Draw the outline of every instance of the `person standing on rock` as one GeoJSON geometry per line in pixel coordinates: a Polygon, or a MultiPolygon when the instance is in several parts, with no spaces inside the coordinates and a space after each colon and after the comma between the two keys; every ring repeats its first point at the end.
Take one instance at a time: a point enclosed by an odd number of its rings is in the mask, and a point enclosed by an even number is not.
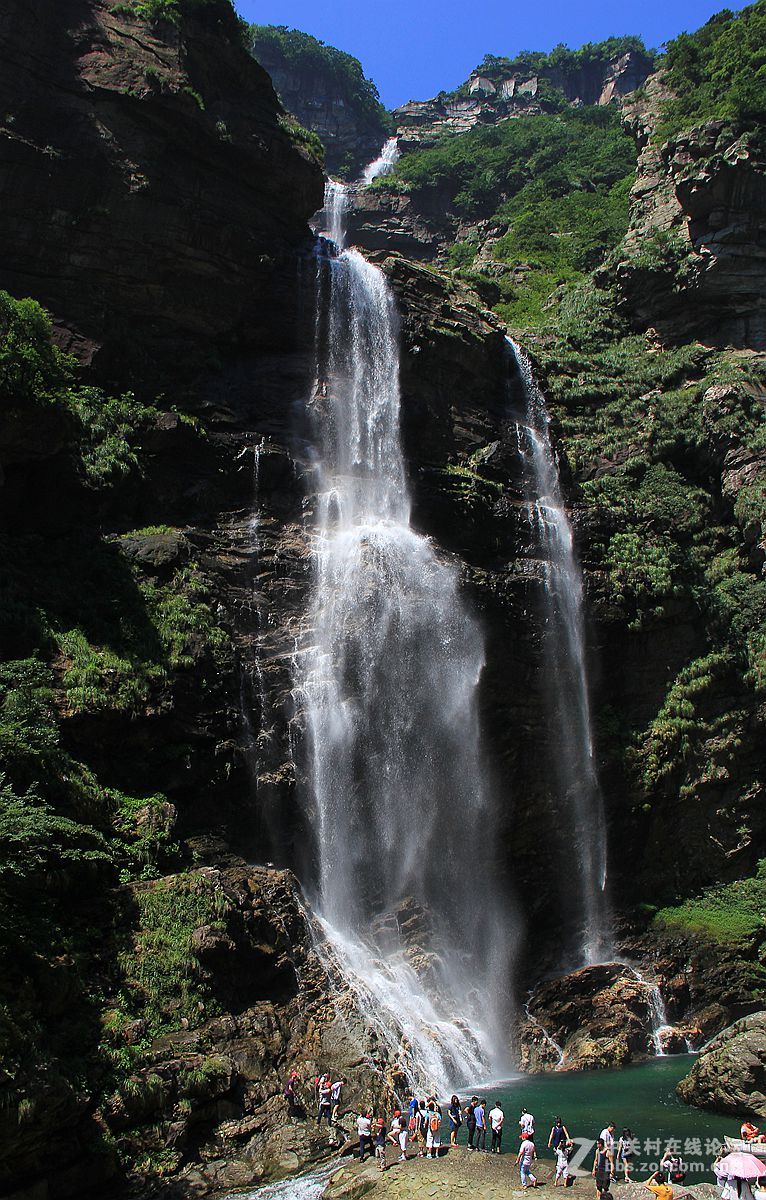
{"type": "Polygon", "coordinates": [[[565,1144],[570,1140],[568,1131],[564,1125],[561,1117],[557,1116],[551,1129],[547,1145],[555,1154],[560,1144],[565,1144]]]}
{"type": "Polygon", "coordinates": [[[475,1113],[475,1108],[478,1103],[478,1098],[473,1096],[466,1107],[464,1111],[465,1112],[468,1138],[468,1149],[474,1150],[474,1137],[476,1133],[477,1123],[475,1113]]]}
{"type": "Polygon", "coordinates": [[[450,1130],[450,1146],[457,1146],[457,1140],[459,1129],[462,1124],[461,1108],[458,1096],[453,1094],[451,1098],[448,1114],[450,1130]]]}
{"type": "Polygon", "coordinates": [[[323,1076],[319,1083],[318,1096],[318,1109],[317,1124],[321,1125],[322,1116],[325,1116],[328,1124],[330,1126],[332,1107],[331,1098],[332,1084],[329,1076],[323,1076]]]}
{"type": "Polygon", "coordinates": [[[426,1139],[426,1158],[438,1159],[441,1145],[441,1131],[442,1111],[435,1097],[430,1097],[427,1106],[427,1115],[428,1125],[426,1139]]]}
{"type": "Polygon", "coordinates": [[[554,1187],[559,1187],[559,1180],[566,1187],[569,1176],[569,1143],[565,1141],[559,1141],[555,1149],[556,1166],[555,1170],[554,1187]]]}
{"type": "Polygon", "coordinates": [[[372,1113],[369,1111],[361,1113],[357,1119],[357,1128],[359,1139],[359,1158],[361,1164],[365,1161],[365,1155],[373,1153],[371,1128],[372,1126],[372,1113]]]}
{"type": "Polygon", "coordinates": [[[381,1172],[386,1171],[386,1132],[385,1119],[382,1115],[378,1115],[373,1122],[372,1127],[372,1133],[374,1141],[374,1150],[376,1159],[381,1172]]]}
{"type": "Polygon", "coordinates": [[[343,1087],[346,1082],[346,1076],[340,1076],[332,1085],[330,1094],[330,1098],[332,1106],[331,1123],[336,1124],[339,1118],[343,1087]]]}
{"type": "Polygon", "coordinates": [[[615,1174],[614,1159],[614,1135],[616,1127],[614,1122],[610,1121],[606,1127],[601,1131],[600,1138],[603,1142],[608,1157],[610,1173],[615,1174]]]}
{"type": "Polygon", "coordinates": [[[534,1116],[522,1107],[519,1123],[521,1135],[527,1134],[530,1138],[534,1139],[534,1116]]]}
{"type": "Polygon", "coordinates": [[[502,1131],[505,1118],[500,1101],[496,1100],[495,1105],[489,1113],[489,1122],[491,1133],[491,1153],[501,1154],[502,1131]]]}
{"type": "Polygon", "coordinates": [[[395,1109],[390,1127],[389,1140],[393,1145],[398,1145],[400,1149],[400,1161],[406,1161],[407,1130],[405,1122],[400,1111],[395,1109]]]}
{"type": "Polygon", "coordinates": [[[283,1094],[288,1106],[288,1116],[292,1118],[297,1118],[299,1114],[296,1091],[296,1087],[298,1079],[297,1071],[293,1070],[289,1075],[284,1086],[283,1094]]]}
{"type": "Polygon", "coordinates": [[[480,1098],[474,1109],[474,1113],[476,1121],[476,1150],[486,1150],[486,1101],[480,1098]]]}
{"type": "Polygon", "coordinates": [[[595,1183],[597,1197],[601,1197],[603,1193],[608,1193],[611,1181],[612,1171],[612,1162],[602,1135],[597,1141],[592,1172],[595,1183]]]}
{"type": "Polygon", "coordinates": [[[516,1162],[520,1169],[521,1183],[523,1189],[537,1186],[537,1181],[531,1169],[536,1158],[536,1150],[532,1135],[523,1133],[521,1143],[516,1162]]]}
{"type": "Polygon", "coordinates": [[[617,1165],[622,1164],[624,1175],[624,1181],[626,1184],[630,1182],[630,1173],[632,1160],[635,1154],[635,1140],[630,1127],[624,1127],[618,1143],[617,1154],[617,1165]]]}

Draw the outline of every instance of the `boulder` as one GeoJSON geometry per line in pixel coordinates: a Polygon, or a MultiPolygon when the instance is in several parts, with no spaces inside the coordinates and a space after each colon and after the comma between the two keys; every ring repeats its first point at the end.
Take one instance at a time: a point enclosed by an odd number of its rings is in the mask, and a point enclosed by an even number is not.
{"type": "Polygon", "coordinates": [[[677,1086],[677,1093],[687,1104],[739,1116],[766,1117],[766,1011],[759,1011],[735,1022],[713,1038],[703,1050],[690,1072],[677,1086]]]}
{"type": "Polygon", "coordinates": [[[571,1070],[598,1069],[621,1065],[648,1054],[651,1047],[651,1017],[648,985],[639,979],[631,968],[620,962],[586,967],[542,984],[533,994],[526,1007],[526,1014],[518,1029],[520,1065],[523,1070],[537,1072],[553,1068],[571,1070]]]}

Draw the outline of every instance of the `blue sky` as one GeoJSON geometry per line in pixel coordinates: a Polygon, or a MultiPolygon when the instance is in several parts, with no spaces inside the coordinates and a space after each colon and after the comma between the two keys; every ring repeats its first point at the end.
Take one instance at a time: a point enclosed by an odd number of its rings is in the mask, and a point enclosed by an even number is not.
{"type": "Polygon", "coordinates": [[[441,90],[456,87],[487,52],[511,56],[522,49],[548,50],[561,41],[572,47],[618,34],[641,34],[649,46],[657,46],[685,30],[693,30],[726,5],[724,0],[617,0],[484,0],[323,0],[234,0],[239,12],[247,21],[285,25],[305,31],[359,58],[366,72],[377,84],[384,104],[390,108],[411,99],[425,99],[441,90]]]}

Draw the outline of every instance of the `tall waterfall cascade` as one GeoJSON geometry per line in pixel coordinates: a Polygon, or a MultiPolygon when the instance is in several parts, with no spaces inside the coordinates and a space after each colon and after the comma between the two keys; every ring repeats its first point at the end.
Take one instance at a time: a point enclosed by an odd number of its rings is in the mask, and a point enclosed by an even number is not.
{"type": "Polygon", "coordinates": [[[503,1050],[511,1038],[507,1011],[514,933],[494,852],[495,801],[482,764],[476,693],[484,661],[483,635],[461,598],[458,573],[410,523],[411,501],[400,437],[399,335],[396,303],[383,272],[344,244],[343,215],[348,204],[340,184],[328,183],[318,254],[316,380],[309,407],[313,431],[316,507],[313,532],[314,583],[308,643],[300,656],[297,685],[305,714],[308,782],[304,804],[315,835],[316,880],[313,901],[333,957],[404,1073],[414,1082],[441,1090],[508,1071],[503,1050]]]}
{"type": "Polygon", "coordinates": [[[525,465],[525,484],[533,536],[544,574],[543,627],[546,696],[551,738],[555,745],[553,774],[571,851],[569,858],[571,873],[567,907],[577,931],[573,966],[588,965],[611,960],[611,925],[607,895],[607,846],[604,808],[594,753],[586,661],[583,580],[575,555],[573,533],[564,502],[545,399],[535,379],[530,360],[519,345],[507,339],[522,385],[526,411],[517,425],[519,450],[525,465]]]}

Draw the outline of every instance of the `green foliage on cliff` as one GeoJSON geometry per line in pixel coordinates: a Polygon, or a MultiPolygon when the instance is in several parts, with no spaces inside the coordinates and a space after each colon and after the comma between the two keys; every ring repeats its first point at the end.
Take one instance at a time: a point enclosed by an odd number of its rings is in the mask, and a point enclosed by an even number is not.
{"type": "Polygon", "coordinates": [[[663,120],[656,136],[663,139],[678,131],[714,117],[732,119],[745,128],[759,128],[766,118],[766,0],[759,0],[737,13],[725,8],[694,33],[684,33],[668,43],[664,67],[667,82],[676,95],[664,105],[663,120]]]}
{"type": "Polygon", "coordinates": [[[654,917],[654,925],[660,928],[697,933],[725,945],[752,940],[756,936],[763,937],[766,932],[766,858],[759,862],[755,876],[706,889],[702,894],[679,905],[661,909],[654,917]]]}
{"type": "MultiPolygon", "coordinates": [[[[150,1039],[171,1028],[178,1028],[182,1018],[193,1028],[219,1010],[193,947],[193,933],[203,925],[221,933],[225,928],[224,918],[231,905],[214,878],[198,871],[175,876],[155,884],[139,885],[132,894],[138,910],[138,918],[130,944],[119,958],[124,980],[119,993],[116,1009],[127,1017],[139,1017],[147,1022],[146,1036],[150,1039]]],[[[113,1024],[119,1027],[120,1021],[115,1017],[113,1024]]]]}
{"type": "Polygon", "coordinates": [[[541,307],[558,284],[577,279],[597,266],[626,233],[628,222],[628,198],[636,157],[634,142],[622,131],[618,115],[612,108],[586,106],[553,114],[527,116],[443,139],[436,147],[403,155],[393,175],[381,178],[375,186],[386,191],[402,189],[417,194],[426,210],[441,203],[465,220],[489,220],[494,228],[492,240],[474,266],[479,240],[462,242],[451,250],[451,262],[468,280],[496,288],[497,311],[511,324],[527,324],[545,320],[541,307]],[[532,268],[516,279],[481,265],[487,257],[500,264],[528,264],[532,268]]]}
{"type": "Polygon", "coordinates": [[[223,10],[229,15],[234,15],[234,9],[231,0],[129,0],[129,3],[122,2],[112,6],[112,13],[135,16],[152,23],[168,22],[176,26],[181,25],[185,17],[204,12],[215,12],[216,9],[223,10]]]}
{"type": "Polygon", "coordinates": [[[256,59],[262,59],[270,65],[276,62],[284,69],[300,74],[317,75],[327,81],[327,86],[344,100],[347,105],[358,113],[379,126],[383,136],[390,129],[390,118],[380,101],[378,91],[373,81],[366,77],[360,62],[350,54],[337,49],[310,35],[284,26],[251,24],[247,28],[247,38],[250,50],[256,59]]]}
{"type": "MultiPolygon", "coordinates": [[[[633,333],[618,313],[611,290],[588,281],[562,290],[551,307],[551,331],[538,333],[535,345],[583,511],[591,602],[602,629],[613,628],[624,645],[634,636],[643,656],[662,655],[668,676],[653,683],[651,716],[642,711],[625,721],[634,699],[622,699],[623,721],[604,732],[602,746],[619,775],[633,821],[674,822],[682,806],[691,806],[693,828],[711,806],[717,811],[725,846],[734,848],[757,820],[753,807],[761,787],[757,754],[750,751],[763,736],[763,696],[766,685],[766,588],[758,545],[766,528],[764,489],[757,468],[735,485],[722,482],[723,462],[757,463],[763,446],[766,411],[766,357],[713,350],[694,343],[672,347],[633,333]]],[[[711,880],[711,864],[718,861],[706,837],[685,847],[684,875],[703,885],[711,880]]],[[[658,898],[672,898],[675,886],[668,878],[658,898]]]]}
{"type": "MultiPolygon", "coordinates": [[[[488,54],[473,72],[498,83],[516,74],[524,73],[544,75],[555,73],[567,79],[584,70],[593,69],[603,69],[626,53],[632,52],[644,55],[652,62],[657,58],[656,52],[647,48],[640,36],[625,35],[608,38],[598,43],[587,43],[574,50],[562,43],[557,44],[550,52],[531,51],[523,50],[513,58],[488,54]]],[[[459,92],[467,91],[467,85],[463,85],[459,92]]]]}

